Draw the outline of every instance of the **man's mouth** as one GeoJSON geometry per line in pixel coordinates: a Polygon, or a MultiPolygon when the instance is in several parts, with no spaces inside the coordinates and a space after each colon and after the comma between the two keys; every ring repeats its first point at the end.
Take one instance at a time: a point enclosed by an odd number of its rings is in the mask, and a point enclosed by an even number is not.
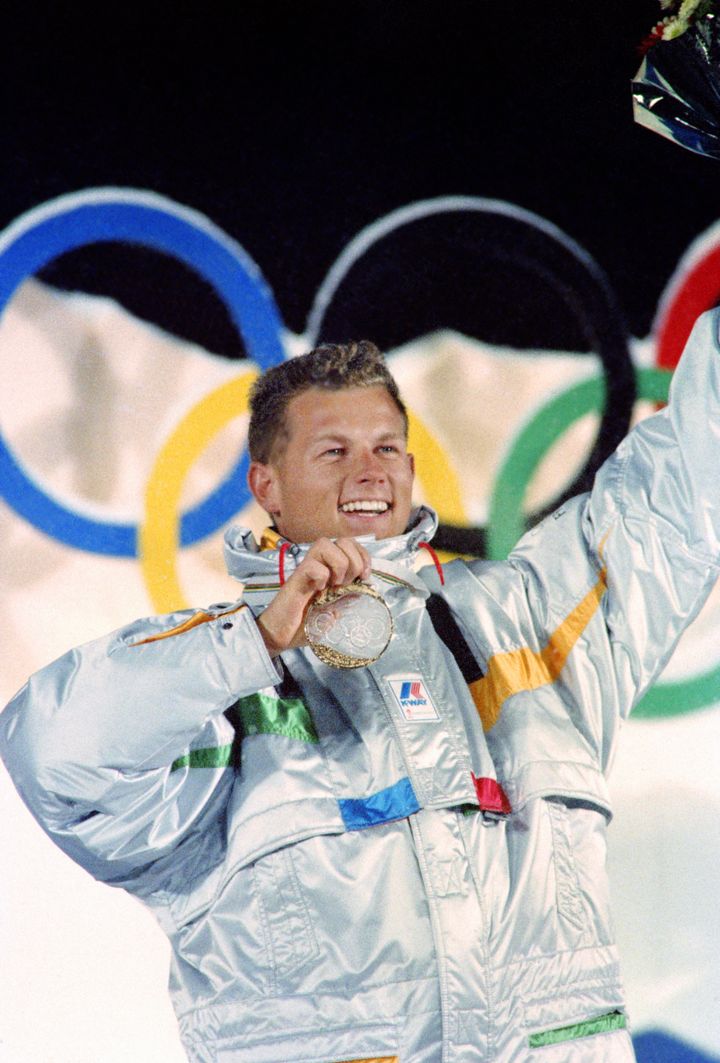
{"type": "Polygon", "coordinates": [[[378,514],[383,513],[390,509],[391,505],[387,501],[379,500],[353,500],[340,504],[339,509],[345,513],[361,513],[378,514]]]}

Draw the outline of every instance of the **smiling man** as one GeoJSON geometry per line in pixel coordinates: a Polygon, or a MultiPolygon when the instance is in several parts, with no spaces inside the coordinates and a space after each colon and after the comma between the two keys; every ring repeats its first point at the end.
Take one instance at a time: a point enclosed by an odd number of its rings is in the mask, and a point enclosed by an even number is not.
{"type": "Polygon", "coordinates": [[[69,653],[30,679],[0,719],[3,756],[27,805],[60,847],[100,879],[136,893],[156,914],[173,944],[171,990],[187,1055],[198,1063],[528,1063],[622,1063],[633,1058],[608,904],[604,841],[610,810],[605,778],[619,725],[659,672],[717,577],[720,535],[716,464],[707,442],[720,421],[720,354],[716,312],[699,320],[674,382],[671,406],[638,426],[597,475],[592,492],[567,504],[523,538],[505,563],[457,562],[418,569],[436,525],[434,513],[411,505],[413,462],[406,448],[407,419],[394,382],[372,343],[325,346],[267,372],[254,389],[250,430],[251,488],[273,522],[259,545],[245,528],[226,535],[228,570],[244,584],[241,601],[139,622],[69,653]],[[304,620],[319,592],[360,579],[384,597],[394,629],[384,654],[364,667],[336,668],[320,661],[306,643],[304,620]]]}
{"type": "Polygon", "coordinates": [[[414,460],[407,452],[408,418],[394,381],[375,345],[366,342],[342,347],[329,346],[269,371],[256,383],[251,399],[250,451],[252,460],[249,476],[251,490],[284,538],[294,544],[314,544],[286,586],[257,621],[269,650],[276,653],[299,644],[301,628],[309,602],[320,590],[370,576],[370,556],[355,538],[370,535],[380,540],[404,533],[411,513],[414,460]]]}

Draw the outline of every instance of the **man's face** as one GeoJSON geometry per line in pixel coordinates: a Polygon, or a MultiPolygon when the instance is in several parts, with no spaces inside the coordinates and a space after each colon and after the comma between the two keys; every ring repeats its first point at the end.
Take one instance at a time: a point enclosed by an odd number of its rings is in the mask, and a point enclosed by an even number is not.
{"type": "Polygon", "coordinates": [[[332,390],[311,387],[291,400],[286,411],[287,441],[278,443],[278,452],[268,464],[252,463],[249,483],[258,502],[272,515],[280,534],[296,543],[312,542],[321,537],[356,537],[373,533],[378,539],[404,533],[409,518],[414,469],[412,456],[407,453],[403,417],[383,385],[332,390]]]}

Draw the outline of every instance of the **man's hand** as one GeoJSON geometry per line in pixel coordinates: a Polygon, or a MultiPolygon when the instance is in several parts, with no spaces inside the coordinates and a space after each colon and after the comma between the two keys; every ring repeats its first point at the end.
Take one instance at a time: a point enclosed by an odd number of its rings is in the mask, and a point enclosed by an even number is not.
{"type": "Polygon", "coordinates": [[[272,602],[256,620],[269,654],[274,656],[286,650],[307,644],[303,626],[306,612],[314,597],[328,587],[336,587],[351,583],[357,578],[368,579],[371,571],[371,560],[365,548],[349,537],[335,540],[321,539],[314,543],[303,560],[281,588],[272,602]]]}

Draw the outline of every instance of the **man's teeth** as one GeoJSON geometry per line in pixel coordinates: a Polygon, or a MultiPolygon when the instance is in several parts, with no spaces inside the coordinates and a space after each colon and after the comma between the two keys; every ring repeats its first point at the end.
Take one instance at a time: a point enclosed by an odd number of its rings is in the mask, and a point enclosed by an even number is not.
{"type": "Polygon", "coordinates": [[[361,501],[352,501],[341,505],[341,511],[346,512],[375,512],[379,513],[384,512],[389,508],[388,502],[377,500],[363,500],[361,501]]]}

